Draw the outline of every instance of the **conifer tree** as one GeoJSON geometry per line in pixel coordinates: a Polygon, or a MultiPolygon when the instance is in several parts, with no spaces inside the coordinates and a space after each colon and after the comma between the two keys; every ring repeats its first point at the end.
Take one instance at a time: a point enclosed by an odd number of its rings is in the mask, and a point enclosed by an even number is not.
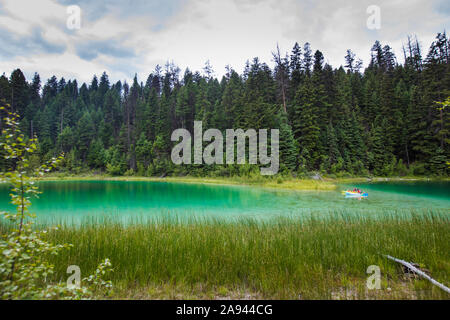
{"type": "Polygon", "coordinates": [[[280,162],[287,168],[292,171],[296,169],[297,165],[298,149],[297,141],[296,141],[291,127],[288,123],[286,115],[284,113],[280,113],[277,120],[279,123],[279,135],[280,143],[279,141],[280,162]]]}
{"type": "MultiPolygon", "coordinates": [[[[409,36],[403,50],[404,62],[398,61],[389,45],[376,41],[372,48],[369,66],[362,71],[355,53],[347,51],[345,68],[335,69],[324,61],[322,51],[316,50],[313,56],[309,42],[302,47],[295,43],[289,57],[277,49],[273,56],[276,65],[272,69],[258,58],[248,61],[242,75],[228,66],[222,79],[216,78],[210,64],[202,71],[186,71],[180,79],[180,69],[172,62],[166,64],[164,69],[157,65],[144,82],[135,75],[131,85],[118,81],[112,84],[106,72],[86,83],[78,83],[76,79],[51,77],[45,81],[36,73],[28,81],[19,69],[0,77],[0,102],[11,104],[7,110],[0,110],[0,116],[13,109],[19,113],[20,128],[27,137],[38,136],[38,152],[41,163],[63,151],[69,156],[64,170],[88,170],[105,171],[111,174],[131,174],[130,168],[139,174],[169,174],[174,172],[171,165],[170,153],[173,143],[169,140],[173,130],[182,127],[192,131],[194,120],[202,121],[204,129],[217,128],[223,131],[230,128],[265,129],[278,128],[280,132],[280,156],[284,170],[301,173],[310,170],[318,170],[336,173],[344,170],[356,175],[366,174],[367,170],[376,175],[394,174],[398,163],[404,163],[412,169],[414,174],[448,175],[448,169],[443,168],[450,156],[449,140],[450,120],[448,101],[450,94],[450,43],[445,32],[438,34],[424,59],[417,37],[409,36]]],[[[212,172],[229,172],[206,167],[178,167],[177,174],[208,174],[212,172]]],[[[0,130],[6,125],[0,121],[0,130]]],[[[240,173],[248,174],[247,168],[240,173]]]]}
{"type": "Polygon", "coordinates": [[[294,134],[298,142],[303,157],[307,163],[308,169],[313,168],[319,157],[318,151],[319,135],[319,129],[317,122],[317,102],[318,98],[314,89],[312,81],[308,77],[303,84],[299,88],[295,97],[294,112],[295,120],[293,123],[294,134]]]}

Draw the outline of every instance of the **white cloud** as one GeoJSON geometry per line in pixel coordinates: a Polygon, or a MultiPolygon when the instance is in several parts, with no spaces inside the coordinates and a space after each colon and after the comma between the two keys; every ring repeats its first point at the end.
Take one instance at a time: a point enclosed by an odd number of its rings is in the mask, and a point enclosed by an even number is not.
{"type": "MultiPolygon", "coordinates": [[[[410,0],[378,1],[365,0],[361,1],[261,0],[188,0],[170,14],[163,10],[159,19],[156,12],[140,12],[128,5],[114,2],[107,6],[98,18],[90,20],[89,2],[80,3],[82,11],[82,29],[72,32],[65,28],[67,16],[66,6],[51,0],[30,1],[24,0],[3,0],[0,15],[0,27],[6,28],[18,36],[30,36],[38,27],[45,41],[66,47],[64,54],[47,52],[22,54],[0,61],[0,70],[8,73],[18,67],[30,74],[37,70],[44,79],[54,74],[59,77],[74,77],[82,81],[90,81],[94,73],[99,74],[106,69],[112,81],[131,79],[136,71],[142,82],[158,63],[162,65],[168,60],[173,60],[183,71],[187,66],[192,70],[201,70],[206,60],[210,60],[218,76],[222,75],[227,64],[241,72],[246,60],[256,56],[271,65],[271,52],[278,42],[283,51],[290,51],[295,41],[311,43],[313,50],[319,49],[324,53],[325,59],[336,68],[343,64],[346,49],[350,48],[368,64],[370,49],[376,39],[391,46],[402,62],[401,45],[408,34],[416,34],[422,42],[425,55],[436,33],[442,31],[450,20],[447,14],[436,10],[437,0],[429,1],[410,0]],[[367,15],[366,8],[373,4],[381,7],[381,30],[369,31],[366,26],[367,15]],[[92,47],[83,60],[79,51],[92,43],[92,47]],[[126,10],[135,10],[128,16],[126,10]]],[[[0,41],[7,41],[11,38],[0,36],[0,41]]],[[[0,43],[0,47],[9,43],[0,43]]]]}

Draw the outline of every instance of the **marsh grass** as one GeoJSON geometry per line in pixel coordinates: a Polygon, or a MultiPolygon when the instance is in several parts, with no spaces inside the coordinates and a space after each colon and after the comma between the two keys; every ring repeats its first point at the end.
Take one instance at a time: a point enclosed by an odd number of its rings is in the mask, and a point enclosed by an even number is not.
{"type": "Polygon", "coordinates": [[[88,274],[95,270],[98,261],[105,257],[109,257],[115,270],[111,279],[116,287],[115,298],[241,298],[326,299],[383,298],[394,299],[419,298],[448,299],[449,295],[424,280],[404,280],[399,266],[383,257],[384,253],[409,261],[419,263],[430,271],[433,278],[448,285],[450,266],[450,227],[448,213],[431,211],[419,214],[412,213],[409,217],[400,217],[390,214],[381,219],[374,219],[360,215],[349,216],[338,212],[325,218],[315,219],[312,215],[306,219],[290,218],[279,218],[267,221],[240,219],[232,222],[215,219],[199,219],[179,220],[175,217],[161,217],[148,220],[138,219],[127,224],[107,218],[99,219],[92,218],[77,225],[63,224],[49,235],[51,241],[58,243],[72,243],[74,247],[55,257],[50,258],[56,269],[55,281],[67,279],[66,268],[70,265],[79,265],[83,274],[88,274]],[[366,268],[371,265],[379,265],[382,273],[382,290],[366,290],[366,268]]]}

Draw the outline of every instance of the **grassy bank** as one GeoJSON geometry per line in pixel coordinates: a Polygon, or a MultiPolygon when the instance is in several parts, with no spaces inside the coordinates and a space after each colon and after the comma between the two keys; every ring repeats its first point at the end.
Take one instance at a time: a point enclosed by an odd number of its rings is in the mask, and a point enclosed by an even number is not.
{"type": "Polygon", "coordinates": [[[160,181],[186,183],[216,184],[225,185],[248,185],[269,188],[296,190],[317,190],[328,191],[337,189],[334,181],[330,180],[295,179],[293,178],[268,178],[260,177],[256,178],[240,177],[219,178],[213,177],[192,177],[188,176],[184,177],[166,177],[162,178],[154,177],[149,177],[127,176],[113,177],[105,175],[82,175],[78,176],[56,175],[52,175],[38,180],[51,181],[63,181],[98,180],[121,181],[160,181]]]}
{"type": "Polygon", "coordinates": [[[261,176],[249,177],[241,177],[237,176],[231,177],[195,177],[191,176],[177,177],[151,177],[129,176],[117,176],[115,177],[103,174],[94,174],[90,173],[78,175],[70,175],[58,173],[41,178],[41,180],[58,181],[102,180],[121,181],[160,181],[186,183],[217,184],[224,185],[247,185],[268,188],[295,190],[306,190],[329,191],[335,190],[338,184],[353,184],[371,181],[373,182],[392,181],[392,182],[399,181],[409,182],[420,181],[450,181],[449,177],[420,177],[416,176],[396,177],[375,177],[371,178],[363,177],[337,178],[323,177],[322,180],[306,179],[300,179],[287,176],[281,176],[265,177],[261,176]]]}
{"type": "Polygon", "coordinates": [[[449,299],[448,294],[424,280],[404,278],[399,266],[380,255],[386,254],[418,263],[429,269],[433,278],[448,285],[450,272],[450,227],[448,214],[430,213],[425,216],[403,219],[392,217],[380,220],[371,220],[362,216],[350,218],[337,214],[327,220],[309,220],[301,222],[292,218],[265,222],[242,220],[237,223],[227,223],[219,221],[193,221],[189,223],[176,223],[162,220],[125,226],[115,222],[89,222],[77,227],[64,226],[50,234],[50,240],[59,243],[73,243],[73,248],[51,259],[55,264],[57,279],[65,281],[67,265],[79,265],[83,274],[91,274],[100,260],[106,257],[111,258],[115,271],[112,277],[115,287],[114,298],[244,298],[327,299],[377,298],[396,299],[449,299]],[[366,290],[366,268],[371,265],[379,265],[382,276],[382,290],[366,290]]]}

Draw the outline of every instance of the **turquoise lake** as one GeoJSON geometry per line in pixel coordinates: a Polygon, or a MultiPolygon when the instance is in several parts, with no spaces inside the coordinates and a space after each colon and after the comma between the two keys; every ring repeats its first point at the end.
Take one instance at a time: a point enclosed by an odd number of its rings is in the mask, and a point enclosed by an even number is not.
{"type": "MultiPolygon", "coordinates": [[[[422,213],[430,209],[448,214],[450,210],[450,182],[395,182],[354,184],[350,186],[342,185],[334,191],[288,191],[262,188],[250,186],[234,186],[165,182],[117,181],[49,181],[39,183],[40,190],[44,192],[39,199],[33,199],[31,209],[37,215],[40,222],[60,222],[64,221],[79,222],[90,217],[112,217],[124,220],[172,216],[180,218],[215,218],[224,219],[247,218],[264,219],[282,216],[325,216],[338,213],[346,215],[363,214],[368,216],[389,214],[400,215],[416,212],[422,213]],[[340,191],[349,187],[357,187],[369,193],[368,199],[347,199],[341,195],[340,191]]],[[[9,191],[7,185],[0,185],[0,210],[9,210],[13,209],[9,199],[9,191]]]]}

